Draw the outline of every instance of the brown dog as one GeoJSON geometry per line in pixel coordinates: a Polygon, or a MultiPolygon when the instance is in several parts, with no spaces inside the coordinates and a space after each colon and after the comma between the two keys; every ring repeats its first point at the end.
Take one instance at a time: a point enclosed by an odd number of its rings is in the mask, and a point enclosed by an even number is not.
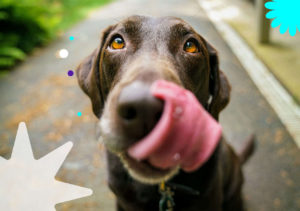
{"type": "Polygon", "coordinates": [[[215,49],[189,25],[180,19],[171,17],[157,18],[138,16],[133,16],[104,30],[99,47],[78,66],[77,73],[79,84],[85,93],[90,97],[94,113],[100,120],[101,139],[105,144],[107,151],[109,178],[109,186],[116,196],[118,210],[133,211],[152,211],[157,210],[160,197],[157,184],[163,180],[168,180],[168,184],[174,193],[175,210],[196,211],[216,211],[220,210],[233,211],[239,211],[244,210],[241,196],[241,189],[243,181],[241,170],[241,165],[251,153],[253,147],[252,140],[238,158],[229,145],[222,139],[213,154],[206,163],[197,170],[191,173],[176,169],[159,169],[152,166],[146,161],[136,161],[127,156],[126,151],[130,146],[148,134],[154,127],[160,118],[163,107],[163,102],[153,97],[149,91],[150,87],[156,80],[161,79],[175,83],[193,92],[196,97],[203,107],[217,120],[219,112],[229,103],[230,85],[224,73],[219,70],[217,53],[215,49]]]}

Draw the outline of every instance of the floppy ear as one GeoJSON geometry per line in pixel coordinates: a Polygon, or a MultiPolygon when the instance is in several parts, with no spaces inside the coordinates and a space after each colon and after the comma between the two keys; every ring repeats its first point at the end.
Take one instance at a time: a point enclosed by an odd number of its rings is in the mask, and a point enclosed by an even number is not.
{"type": "Polygon", "coordinates": [[[94,114],[99,118],[101,116],[103,108],[104,103],[102,90],[100,80],[101,75],[100,60],[102,50],[106,39],[112,28],[112,26],[108,26],[102,33],[100,44],[98,48],[94,50],[92,54],[85,58],[78,66],[76,70],[76,74],[77,76],[78,82],[81,88],[89,97],[91,101],[94,114]]]}
{"type": "Polygon", "coordinates": [[[213,117],[217,120],[218,120],[218,116],[220,112],[221,111],[226,107],[229,102],[230,98],[230,95],[231,87],[227,78],[223,72],[219,69],[219,64],[217,52],[213,46],[206,41],[205,41],[207,49],[209,56],[210,76],[209,85],[210,93],[212,97],[211,103],[208,106],[208,110],[213,117]]]}

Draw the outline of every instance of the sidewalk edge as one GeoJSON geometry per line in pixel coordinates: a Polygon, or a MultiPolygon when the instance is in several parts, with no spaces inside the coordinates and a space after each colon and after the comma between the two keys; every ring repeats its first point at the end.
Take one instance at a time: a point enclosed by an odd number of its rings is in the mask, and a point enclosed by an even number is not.
{"type": "Polygon", "coordinates": [[[246,71],[252,80],[274,110],[293,138],[299,148],[300,148],[300,107],[296,103],[291,96],[257,56],[255,54],[245,41],[241,38],[239,34],[228,25],[210,5],[207,1],[197,0],[200,6],[205,12],[217,30],[223,38],[227,43],[235,55],[239,60],[246,71]]]}

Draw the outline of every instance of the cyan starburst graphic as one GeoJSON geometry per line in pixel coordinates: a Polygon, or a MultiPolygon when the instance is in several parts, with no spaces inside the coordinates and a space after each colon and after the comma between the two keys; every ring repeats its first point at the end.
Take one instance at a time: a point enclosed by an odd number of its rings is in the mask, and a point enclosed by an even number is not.
{"type": "Polygon", "coordinates": [[[280,28],[279,30],[281,34],[284,34],[289,28],[289,33],[291,36],[295,36],[298,27],[298,31],[300,31],[300,0],[274,0],[269,2],[265,3],[265,7],[270,10],[266,15],[266,18],[270,19],[274,19],[271,24],[271,27],[274,28],[279,26],[280,28]]]}

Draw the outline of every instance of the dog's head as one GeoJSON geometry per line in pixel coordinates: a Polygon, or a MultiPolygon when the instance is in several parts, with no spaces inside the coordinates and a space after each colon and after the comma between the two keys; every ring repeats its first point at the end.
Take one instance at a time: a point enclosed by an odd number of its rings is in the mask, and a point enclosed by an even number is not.
{"type": "Polygon", "coordinates": [[[217,53],[215,49],[188,24],[181,19],[172,17],[155,18],[139,16],[132,16],[119,23],[105,29],[102,34],[101,41],[97,49],[78,66],[77,73],[79,83],[84,92],[90,97],[94,113],[100,120],[101,138],[108,150],[120,156],[125,166],[133,177],[141,181],[153,183],[161,180],[170,178],[177,171],[173,169],[156,169],[146,161],[140,162],[131,159],[126,153],[127,148],[148,134],[158,122],[163,109],[163,102],[153,97],[150,93],[150,87],[156,80],[161,79],[175,83],[193,92],[204,108],[217,120],[219,112],[229,103],[230,86],[224,74],[219,70],[217,53]]]}

